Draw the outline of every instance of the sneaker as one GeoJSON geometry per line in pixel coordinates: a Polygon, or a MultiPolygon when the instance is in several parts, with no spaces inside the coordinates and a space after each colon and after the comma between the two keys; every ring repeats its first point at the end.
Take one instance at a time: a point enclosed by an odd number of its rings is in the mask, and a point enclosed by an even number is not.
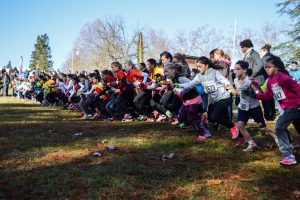
{"type": "Polygon", "coordinates": [[[189,127],[190,126],[187,126],[184,122],[180,122],[182,123],[179,123],[177,127],[181,129],[185,129],[189,127]]]}
{"type": "Polygon", "coordinates": [[[232,139],[236,139],[238,137],[239,133],[237,130],[237,125],[238,124],[234,123],[234,127],[233,127],[230,129],[232,137],[232,139]]]}
{"type": "Polygon", "coordinates": [[[211,133],[206,129],[205,128],[204,133],[205,138],[211,137],[211,133]]]}
{"type": "Polygon", "coordinates": [[[206,137],[201,135],[199,135],[196,140],[197,141],[202,141],[206,140],[206,137]]]}
{"type": "Polygon", "coordinates": [[[238,142],[236,143],[235,147],[239,148],[240,147],[244,145],[245,143],[245,139],[244,138],[240,138],[238,142]]]}
{"type": "Polygon", "coordinates": [[[173,114],[168,110],[167,112],[166,110],[166,114],[167,118],[172,119],[173,118],[173,114]]]}
{"type": "Polygon", "coordinates": [[[258,147],[255,142],[249,142],[248,145],[249,146],[245,149],[242,150],[245,152],[250,152],[258,148],[258,147]]]}
{"type": "Polygon", "coordinates": [[[157,118],[156,122],[161,122],[165,121],[167,117],[165,116],[167,115],[162,115],[164,114],[160,115],[159,114],[158,120],[157,118]]]}
{"type": "Polygon", "coordinates": [[[154,116],[154,119],[157,119],[159,117],[159,113],[155,110],[152,112],[154,116]]]}
{"type": "Polygon", "coordinates": [[[294,155],[289,155],[291,156],[287,156],[280,161],[280,164],[283,165],[292,165],[297,164],[297,162],[294,155]]]}
{"type": "Polygon", "coordinates": [[[155,119],[154,118],[146,117],[148,118],[144,121],[147,122],[155,122],[155,119]]]}
{"type": "Polygon", "coordinates": [[[129,114],[125,114],[123,120],[122,118],[122,122],[129,122],[133,121],[132,116],[129,114]]]}
{"type": "Polygon", "coordinates": [[[173,118],[171,124],[174,125],[178,125],[179,123],[178,119],[177,118],[173,118]]]}
{"type": "Polygon", "coordinates": [[[144,115],[138,115],[140,116],[136,119],[139,121],[144,121],[148,118],[144,115]]]}

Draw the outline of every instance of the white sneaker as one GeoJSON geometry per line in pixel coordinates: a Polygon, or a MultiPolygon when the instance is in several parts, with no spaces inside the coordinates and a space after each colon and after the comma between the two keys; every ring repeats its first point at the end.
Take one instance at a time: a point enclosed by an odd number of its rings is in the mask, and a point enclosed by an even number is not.
{"type": "Polygon", "coordinates": [[[248,142],[248,147],[242,150],[245,152],[249,152],[257,149],[258,148],[257,144],[253,141],[254,142],[248,142]]]}

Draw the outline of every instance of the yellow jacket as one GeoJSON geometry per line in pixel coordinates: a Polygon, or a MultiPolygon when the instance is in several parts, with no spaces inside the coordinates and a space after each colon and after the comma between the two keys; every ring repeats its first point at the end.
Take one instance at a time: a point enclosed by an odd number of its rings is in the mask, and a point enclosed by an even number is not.
{"type": "Polygon", "coordinates": [[[56,91],[56,85],[54,80],[49,79],[49,80],[44,83],[43,88],[44,92],[49,93],[55,93],[56,91]]]}

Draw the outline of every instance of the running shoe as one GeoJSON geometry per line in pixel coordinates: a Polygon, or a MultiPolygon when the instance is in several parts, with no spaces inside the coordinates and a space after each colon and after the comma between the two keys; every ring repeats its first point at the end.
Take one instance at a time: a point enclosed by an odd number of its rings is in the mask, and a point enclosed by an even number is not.
{"type": "Polygon", "coordinates": [[[239,148],[240,147],[244,145],[245,143],[245,139],[244,138],[240,138],[238,142],[236,143],[235,147],[239,148]]]}
{"type": "Polygon", "coordinates": [[[250,142],[252,143],[248,143],[248,147],[242,150],[245,152],[250,152],[258,148],[258,147],[255,142],[250,142]]]}
{"type": "Polygon", "coordinates": [[[234,123],[234,127],[233,127],[230,129],[232,137],[232,139],[236,139],[238,137],[239,133],[237,130],[238,128],[237,129],[237,125],[238,124],[234,123]]]}
{"type": "Polygon", "coordinates": [[[283,165],[292,165],[297,164],[297,162],[294,155],[289,155],[291,156],[287,156],[280,161],[280,164],[283,165]]]}

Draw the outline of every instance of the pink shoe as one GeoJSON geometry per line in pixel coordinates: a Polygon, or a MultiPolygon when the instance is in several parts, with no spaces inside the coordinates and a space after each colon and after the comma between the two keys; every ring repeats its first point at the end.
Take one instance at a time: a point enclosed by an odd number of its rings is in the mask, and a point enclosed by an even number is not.
{"type": "Polygon", "coordinates": [[[237,130],[237,125],[238,124],[234,123],[234,127],[233,127],[230,129],[232,137],[232,139],[236,139],[238,136],[239,132],[237,130]]]}
{"type": "Polygon", "coordinates": [[[145,122],[155,122],[155,119],[154,118],[150,118],[148,116],[145,122]]]}
{"type": "Polygon", "coordinates": [[[166,115],[159,115],[158,120],[157,118],[156,122],[162,122],[166,120],[166,115]]]}
{"type": "Polygon", "coordinates": [[[154,116],[154,119],[157,119],[159,115],[159,113],[155,110],[152,112],[154,116]]]}
{"type": "Polygon", "coordinates": [[[172,122],[171,123],[172,125],[176,125],[180,123],[179,122],[177,118],[173,118],[172,122]]]}
{"type": "Polygon", "coordinates": [[[197,141],[201,141],[206,140],[206,137],[201,135],[199,135],[196,140],[197,141]]]}

